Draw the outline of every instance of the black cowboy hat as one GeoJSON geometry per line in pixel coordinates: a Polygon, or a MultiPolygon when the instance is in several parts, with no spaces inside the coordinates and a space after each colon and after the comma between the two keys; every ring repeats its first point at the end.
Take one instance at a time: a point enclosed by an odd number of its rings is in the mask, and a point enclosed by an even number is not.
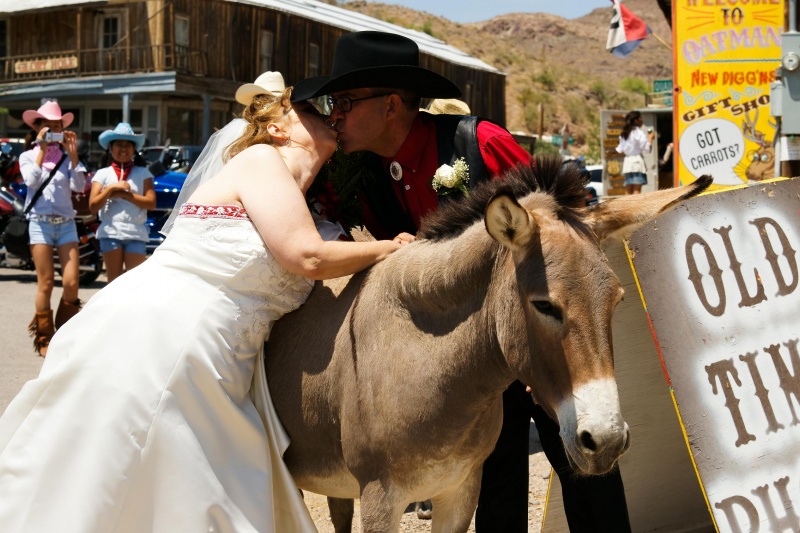
{"type": "Polygon", "coordinates": [[[391,33],[372,31],[363,31],[345,34],[337,40],[334,52],[333,66],[330,76],[320,76],[308,78],[295,84],[290,101],[297,102],[345,90],[360,88],[387,88],[412,90],[422,98],[457,98],[461,96],[461,90],[448,79],[432,71],[419,66],[419,47],[413,40],[391,33]]]}

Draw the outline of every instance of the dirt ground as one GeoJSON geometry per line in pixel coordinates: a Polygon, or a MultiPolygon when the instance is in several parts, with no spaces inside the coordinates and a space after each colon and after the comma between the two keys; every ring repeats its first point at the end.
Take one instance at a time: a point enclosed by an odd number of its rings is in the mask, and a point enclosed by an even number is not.
{"type": "MultiPolygon", "coordinates": [[[[550,465],[541,449],[535,425],[531,424],[531,430],[529,450],[529,506],[528,510],[529,524],[528,531],[532,533],[541,531],[548,486],[551,473],[550,465]]],[[[320,533],[335,533],[329,517],[326,500],[324,496],[306,492],[305,501],[311,513],[313,519],[320,533]]],[[[418,519],[414,510],[414,506],[410,505],[402,517],[400,529],[400,533],[422,533],[431,531],[431,521],[418,519]]],[[[359,502],[356,500],[353,533],[360,533],[360,513],[359,502]]],[[[474,516],[468,532],[474,533],[474,516]]]]}
{"type": "MultiPolygon", "coordinates": [[[[0,283],[2,290],[0,301],[0,333],[6,341],[4,348],[0,353],[0,403],[0,414],[27,380],[31,379],[38,374],[43,360],[33,354],[31,343],[26,333],[27,322],[33,313],[33,296],[35,288],[35,274],[31,272],[4,268],[0,268],[0,283]]],[[[550,476],[550,466],[542,451],[535,425],[531,423],[529,446],[530,479],[529,486],[529,532],[540,532],[543,520],[544,508],[550,476]]],[[[320,533],[333,533],[333,527],[330,521],[325,497],[306,492],[305,500],[320,533]]],[[[430,532],[431,522],[418,519],[412,504],[403,515],[400,532],[405,533],[430,532]]],[[[91,288],[81,288],[81,297],[86,301],[106,283],[104,274],[91,288]]],[[[359,506],[357,501],[355,505],[354,533],[360,532],[360,521],[359,506]]],[[[56,282],[53,298],[56,302],[61,293],[60,282],[56,282]]],[[[474,523],[468,531],[474,533],[474,523]]]]}

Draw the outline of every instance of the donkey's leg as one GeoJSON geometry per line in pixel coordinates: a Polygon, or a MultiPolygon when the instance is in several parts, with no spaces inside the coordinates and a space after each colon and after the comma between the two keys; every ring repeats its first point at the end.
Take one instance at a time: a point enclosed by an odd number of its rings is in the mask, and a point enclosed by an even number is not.
{"type": "Polygon", "coordinates": [[[475,472],[466,479],[462,485],[451,488],[448,492],[440,494],[432,498],[433,510],[431,533],[466,533],[478,504],[478,499],[480,492],[482,465],[479,465],[475,472]]]}
{"type": "Polygon", "coordinates": [[[399,530],[400,522],[407,502],[402,501],[391,489],[391,485],[385,484],[378,480],[374,480],[363,486],[360,501],[361,518],[362,524],[361,533],[394,533],[399,530]]]}
{"type": "Polygon", "coordinates": [[[352,524],[354,512],[354,500],[350,499],[344,499],[329,497],[327,499],[331,521],[334,527],[335,533],[351,533],[352,529],[352,524]]]}

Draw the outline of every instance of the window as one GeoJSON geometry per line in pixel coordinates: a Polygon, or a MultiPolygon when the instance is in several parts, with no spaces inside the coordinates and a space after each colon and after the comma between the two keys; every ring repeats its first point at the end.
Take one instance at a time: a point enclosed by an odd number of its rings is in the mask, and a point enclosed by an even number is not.
{"type": "Polygon", "coordinates": [[[259,45],[259,74],[273,69],[274,34],[270,31],[263,30],[260,32],[259,45]]]}
{"type": "Polygon", "coordinates": [[[175,35],[175,45],[177,46],[190,47],[190,20],[188,16],[184,15],[175,15],[175,27],[174,31],[175,35]]]}
{"type": "Polygon", "coordinates": [[[0,76],[2,76],[5,71],[5,67],[6,61],[5,59],[8,55],[9,50],[8,41],[8,20],[0,20],[0,76]]]}
{"type": "Polygon", "coordinates": [[[101,29],[100,40],[101,48],[105,49],[113,47],[120,39],[120,31],[121,27],[119,15],[103,15],[101,21],[101,29]]]}
{"type": "Polygon", "coordinates": [[[0,58],[5,58],[8,54],[8,20],[0,20],[0,58]]]}
{"type": "Polygon", "coordinates": [[[308,67],[308,71],[307,76],[319,76],[320,49],[317,44],[311,43],[309,47],[308,67]]]}

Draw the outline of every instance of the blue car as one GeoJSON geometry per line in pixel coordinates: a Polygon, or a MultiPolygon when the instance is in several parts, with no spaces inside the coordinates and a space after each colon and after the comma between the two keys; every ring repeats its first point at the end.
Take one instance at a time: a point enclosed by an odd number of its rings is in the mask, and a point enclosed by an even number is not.
{"type": "Polygon", "coordinates": [[[147,223],[149,230],[149,239],[147,245],[147,253],[151,254],[155,249],[164,240],[164,236],[159,233],[175,206],[179,194],[188,174],[174,171],[164,171],[156,176],[156,172],[163,169],[151,164],[150,169],[155,176],[153,181],[156,194],[156,209],[148,211],[148,218],[147,223]]]}

